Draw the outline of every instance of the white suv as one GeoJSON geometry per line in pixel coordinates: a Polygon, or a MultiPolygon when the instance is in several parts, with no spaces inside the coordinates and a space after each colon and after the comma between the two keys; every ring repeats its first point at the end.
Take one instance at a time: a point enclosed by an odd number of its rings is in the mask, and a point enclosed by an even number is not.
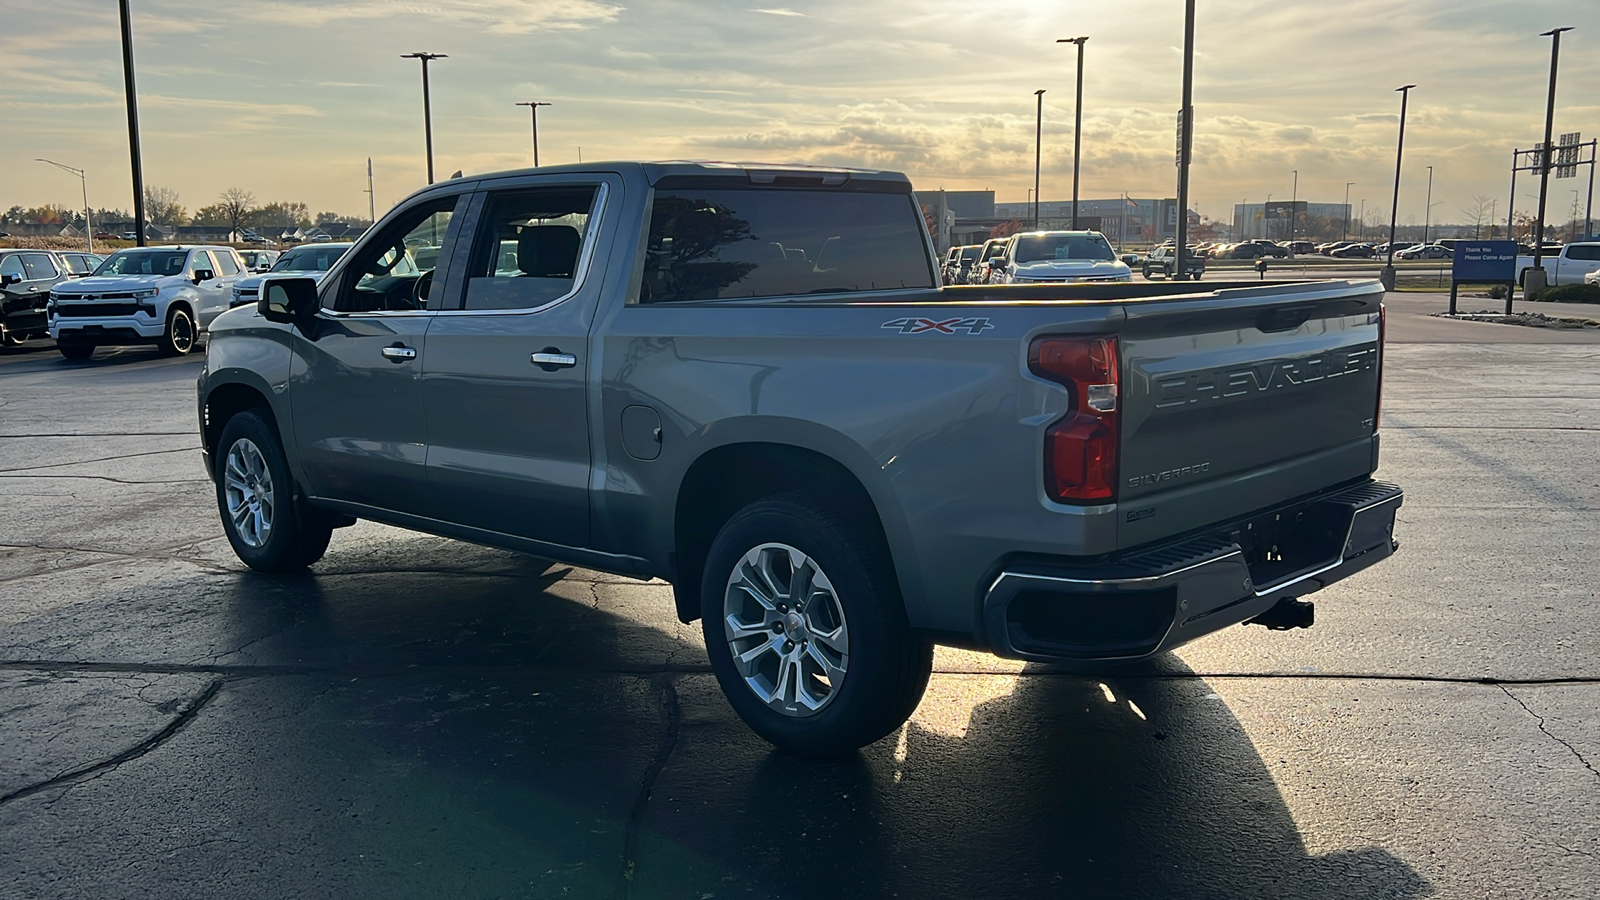
{"type": "Polygon", "coordinates": [[[187,354],[215,317],[228,309],[232,286],[244,273],[243,263],[232,248],[220,246],[127,248],[112,255],[90,276],[53,287],[47,307],[49,332],[64,357],[77,360],[90,358],[97,346],[154,343],[168,356],[187,354]]]}

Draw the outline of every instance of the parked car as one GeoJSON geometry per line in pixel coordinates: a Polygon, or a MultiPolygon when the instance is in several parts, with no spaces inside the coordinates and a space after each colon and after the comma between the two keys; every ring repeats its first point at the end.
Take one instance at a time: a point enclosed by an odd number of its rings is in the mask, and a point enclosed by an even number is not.
{"type": "Polygon", "coordinates": [[[1600,285],[1600,268],[1595,271],[1592,271],[1583,276],[1583,283],[1590,285],[1600,285]]]}
{"type": "MultiPolygon", "coordinates": [[[[1600,242],[1576,242],[1560,246],[1558,250],[1545,250],[1540,263],[1546,271],[1546,283],[1551,286],[1582,283],[1585,275],[1600,269],[1600,242]]],[[[1534,264],[1530,249],[1524,254],[1519,254],[1516,263],[1518,284],[1522,284],[1527,271],[1534,264]]]]}
{"type": "Polygon", "coordinates": [[[1020,233],[1009,239],[1002,254],[991,263],[991,283],[1012,284],[1132,281],[1131,269],[1120,261],[1104,236],[1095,231],[1037,231],[1020,233]]]}
{"type": "Polygon", "coordinates": [[[53,287],[70,279],[68,267],[52,251],[25,249],[0,249],[0,345],[15,346],[30,338],[44,337],[48,333],[47,312],[48,298],[53,287]]]}
{"type": "MultiPolygon", "coordinates": [[[[316,274],[325,273],[352,245],[349,241],[317,244],[302,244],[282,253],[270,271],[316,274]]],[[[262,273],[241,278],[233,286],[229,304],[230,308],[257,302],[260,283],[266,275],[262,273]]]]}
{"type": "MultiPolygon", "coordinates": [[[[1177,256],[1175,247],[1162,246],[1154,249],[1142,264],[1142,275],[1147,280],[1151,279],[1153,274],[1160,273],[1164,278],[1171,279],[1176,271],[1177,256]]],[[[1189,278],[1198,280],[1203,276],[1206,266],[1205,259],[1191,253],[1185,255],[1184,270],[1189,278]]]]}
{"type": "Polygon", "coordinates": [[[126,248],[111,255],[91,276],[57,285],[49,294],[48,310],[49,332],[64,357],[74,360],[90,359],[97,346],[155,343],[165,355],[182,355],[190,352],[213,319],[227,309],[233,283],[243,274],[243,264],[232,247],[211,246],[126,248]]]}
{"type": "Polygon", "coordinates": [[[1290,251],[1291,255],[1298,254],[1314,254],[1316,251],[1315,245],[1310,241],[1302,240],[1284,241],[1283,246],[1290,251]]]}
{"type": "Polygon", "coordinates": [[[128,231],[120,234],[120,239],[125,240],[138,240],[138,233],[135,231],[128,231]]]}
{"type": "Polygon", "coordinates": [[[1265,239],[1257,239],[1250,242],[1258,246],[1262,249],[1262,255],[1277,258],[1288,258],[1291,254],[1290,249],[1278,242],[1265,239]]]}
{"type": "Polygon", "coordinates": [[[223,529],[238,558],[262,573],[295,573],[321,558],[334,530],[363,518],[671,584],[677,617],[701,622],[711,668],[734,710],[763,738],[795,754],[842,755],[897,730],[922,698],[937,641],[986,648],[1002,656],[1085,668],[1148,657],[1238,622],[1309,626],[1305,596],[1389,557],[1400,488],[1371,480],[1377,463],[1383,292],[1376,282],[1302,282],[1217,291],[1189,282],[942,289],[910,180],[894,172],[672,163],[561,166],[441,181],[400,202],[322,277],[268,274],[258,304],[220,315],[197,386],[199,431],[223,529]],[[398,271],[414,238],[439,235],[438,271],[398,271]]]}
{"type": "Polygon", "coordinates": [[[1325,255],[1331,255],[1332,251],[1357,242],[1346,240],[1339,240],[1316,245],[1316,252],[1325,255]]]}
{"type": "Polygon", "coordinates": [[[968,284],[984,284],[997,283],[996,278],[999,271],[999,266],[996,260],[1003,255],[1009,238],[991,238],[983,245],[978,258],[969,277],[968,284]]]}
{"type": "Polygon", "coordinates": [[[1337,258],[1374,258],[1377,254],[1376,249],[1369,243],[1360,242],[1345,245],[1332,251],[1328,255],[1337,258]]]}
{"type": "Polygon", "coordinates": [[[93,236],[95,240],[106,240],[117,239],[119,235],[104,231],[96,231],[93,236]]]}
{"type": "Polygon", "coordinates": [[[1453,257],[1451,251],[1445,247],[1433,244],[1418,245],[1399,251],[1395,254],[1398,259],[1410,260],[1433,259],[1449,259],[1453,257]]]}
{"type": "Polygon", "coordinates": [[[247,249],[237,251],[247,271],[256,272],[265,272],[270,270],[280,257],[281,251],[266,249],[247,249]]]}
{"type": "Polygon", "coordinates": [[[1229,245],[1224,253],[1215,254],[1220,258],[1237,259],[1256,259],[1271,255],[1262,244],[1255,241],[1247,241],[1229,245]]]}
{"type": "MultiPolygon", "coordinates": [[[[1403,250],[1409,249],[1421,245],[1416,242],[1402,241],[1397,241],[1393,243],[1392,251],[1397,254],[1403,250]]],[[[1374,249],[1376,255],[1387,257],[1391,251],[1391,245],[1387,242],[1377,245],[1374,249]]]]}
{"type": "Polygon", "coordinates": [[[958,285],[968,283],[983,247],[982,245],[965,245],[957,248],[958,254],[946,283],[958,285]]]}

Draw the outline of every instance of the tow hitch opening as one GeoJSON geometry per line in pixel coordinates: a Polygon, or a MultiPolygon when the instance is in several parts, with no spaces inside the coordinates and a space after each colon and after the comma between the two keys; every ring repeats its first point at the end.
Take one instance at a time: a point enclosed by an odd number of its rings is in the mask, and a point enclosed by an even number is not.
{"type": "Polygon", "coordinates": [[[1261,625],[1273,630],[1289,630],[1299,628],[1310,628],[1314,623],[1314,603],[1294,597],[1285,597],[1263,613],[1249,620],[1245,624],[1261,625]]]}

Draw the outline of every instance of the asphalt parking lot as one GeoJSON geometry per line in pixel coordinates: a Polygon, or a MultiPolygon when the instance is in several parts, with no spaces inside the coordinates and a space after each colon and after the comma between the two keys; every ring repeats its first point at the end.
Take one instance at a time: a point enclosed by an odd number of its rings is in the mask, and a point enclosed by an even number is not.
{"type": "Polygon", "coordinates": [[[1097,680],[946,649],[918,713],[900,733],[839,764],[779,756],[742,726],[716,690],[697,627],[675,622],[668,588],[365,523],[336,533],[329,553],[307,576],[277,580],[246,571],[227,547],[197,452],[193,389],[201,358],[162,360],[151,350],[102,351],[92,363],[68,363],[47,347],[0,357],[0,897],[1062,897],[1595,897],[1600,863],[1600,336],[1427,318],[1439,296],[1391,296],[1381,477],[1405,486],[1397,557],[1317,596],[1317,626],[1307,631],[1225,630],[1151,666],[1097,680]]]}

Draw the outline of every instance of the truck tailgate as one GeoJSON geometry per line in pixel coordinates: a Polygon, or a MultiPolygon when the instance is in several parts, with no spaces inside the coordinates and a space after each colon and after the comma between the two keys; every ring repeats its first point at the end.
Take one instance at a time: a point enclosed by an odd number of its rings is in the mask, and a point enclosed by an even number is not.
{"type": "Polygon", "coordinates": [[[1121,430],[1118,497],[1119,547],[1131,547],[1367,476],[1375,468],[1381,357],[1380,314],[1382,291],[1378,284],[1332,282],[1227,290],[1210,297],[1129,303],[1118,336],[1121,359],[1121,430]]]}

